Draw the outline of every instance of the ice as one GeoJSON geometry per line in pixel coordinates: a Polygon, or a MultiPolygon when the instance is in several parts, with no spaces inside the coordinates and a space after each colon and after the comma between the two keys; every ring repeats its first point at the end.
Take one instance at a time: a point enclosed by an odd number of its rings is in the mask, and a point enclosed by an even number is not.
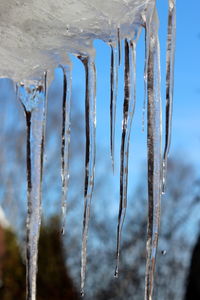
{"type": "Polygon", "coordinates": [[[148,104],[147,121],[148,125],[147,130],[148,165],[148,210],[147,231],[146,254],[147,252],[145,289],[145,300],[151,300],[153,296],[154,279],[156,256],[158,241],[160,218],[160,207],[162,183],[162,157],[161,159],[162,145],[161,141],[162,133],[162,114],[161,107],[160,84],[160,52],[158,34],[158,19],[156,9],[154,8],[153,14],[146,23],[146,39],[148,51],[147,68],[147,90],[148,104]]]}
{"type": "MultiPolygon", "coordinates": [[[[147,78],[148,74],[147,73],[148,69],[148,65],[149,49],[149,36],[147,30],[145,30],[145,55],[144,72],[144,98],[143,102],[142,117],[142,130],[144,133],[145,121],[146,104],[147,94],[147,78]]],[[[143,16],[144,26],[145,28],[148,21],[149,17],[152,16],[152,11],[154,8],[154,3],[150,3],[152,4],[148,6],[148,11],[147,15],[143,16]]]]}
{"type": "Polygon", "coordinates": [[[132,122],[135,109],[136,97],[136,40],[130,40],[125,39],[125,59],[124,82],[124,98],[123,115],[122,130],[121,147],[120,170],[120,200],[118,220],[117,237],[117,261],[115,273],[115,277],[118,277],[119,267],[119,260],[120,248],[122,229],[124,221],[127,205],[127,198],[128,176],[128,165],[129,149],[129,145],[131,129],[132,122]]]}
{"type": "Polygon", "coordinates": [[[147,31],[145,31],[145,59],[144,76],[144,96],[142,112],[142,132],[144,132],[145,126],[145,119],[146,107],[147,91],[147,65],[149,53],[149,42],[147,40],[148,36],[147,35],[147,31]]]}
{"type": "Polygon", "coordinates": [[[120,27],[118,27],[117,36],[118,41],[117,39],[118,45],[118,51],[119,65],[120,67],[121,61],[121,42],[120,31],[120,27]]]}
{"type": "Polygon", "coordinates": [[[120,35],[121,39],[130,36],[136,24],[141,23],[141,16],[145,14],[147,5],[155,0],[129,0],[125,1],[117,0],[108,1],[90,0],[60,0],[55,2],[54,0],[0,0],[0,36],[1,40],[0,51],[0,77],[8,77],[18,82],[25,79],[37,79],[44,71],[49,70],[48,75],[50,79],[54,69],[59,63],[66,64],[66,53],[85,54],[92,54],[93,50],[91,46],[94,39],[101,39],[108,43],[111,40],[117,40],[118,29],[120,26],[120,35]]]}
{"type": "Polygon", "coordinates": [[[163,181],[162,192],[165,193],[166,183],[167,164],[167,160],[169,152],[171,140],[172,115],[173,101],[173,97],[174,75],[174,68],[175,46],[176,24],[176,9],[175,0],[169,0],[168,3],[169,8],[168,9],[168,25],[167,48],[167,53],[166,80],[166,114],[165,137],[165,145],[163,161],[163,181]]]}
{"type": "Polygon", "coordinates": [[[62,131],[61,136],[62,140],[61,145],[61,168],[62,190],[62,232],[64,235],[65,229],[66,212],[67,206],[67,199],[69,180],[69,158],[70,142],[71,120],[70,111],[71,113],[71,86],[72,82],[71,73],[71,68],[68,66],[63,66],[61,65],[60,67],[63,71],[63,92],[62,115],[62,131]]]}
{"type": "Polygon", "coordinates": [[[41,202],[42,184],[43,162],[46,115],[46,75],[45,73],[43,80],[39,82],[30,82],[22,83],[17,85],[17,96],[21,103],[24,109],[26,119],[27,137],[27,211],[27,215],[26,228],[27,232],[26,237],[26,256],[27,264],[26,262],[27,286],[27,291],[26,300],[36,300],[36,280],[37,268],[38,244],[41,221],[41,202]]]}
{"type": "Polygon", "coordinates": [[[84,290],[86,270],[87,256],[87,247],[88,231],[90,214],[91,202],[94,185],[95,158],[96,156],[96,71],[94,61],[94,57],[90,56],[79,56],[79,58],[82,62],[85,68],[86,87],[85,88],[85,131],[86,137],[85,160],[85,173],[84,196],[84,208],[83,225],[82,242],[81,265],[81,295],[84,296],[84,290]]]}
{"type": "Polygon", "coordinates": [[[117,99],[118,83],[118,66],[120,62],[120,45],[118,42],[118,48],[110,42],[111,52],[111,61],[110,80],[110,144],[111,154],[113,173],[114,171],[114,162],[115,142],[115,131],[116,113],[116,103],[117,99]]]}

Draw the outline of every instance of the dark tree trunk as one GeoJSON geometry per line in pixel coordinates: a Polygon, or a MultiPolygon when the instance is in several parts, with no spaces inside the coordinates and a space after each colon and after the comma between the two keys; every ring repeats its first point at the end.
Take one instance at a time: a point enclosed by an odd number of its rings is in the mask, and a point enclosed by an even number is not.
{"type": "Polygon", "coordinates": [[[187,280],[186,285],[186,287],[185,300],[199,300],[200,298],[200,235],[195,246],[192,254],[191,263],[187,280]]]}

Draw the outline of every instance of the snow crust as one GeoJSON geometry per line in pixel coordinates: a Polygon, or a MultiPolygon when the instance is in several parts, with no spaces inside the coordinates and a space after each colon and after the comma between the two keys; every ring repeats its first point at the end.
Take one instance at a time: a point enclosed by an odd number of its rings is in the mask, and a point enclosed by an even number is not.
{"type": "Polygon", "coordinates": [[[70,63],[67,57],[67,52],[79,55],[94,55],[95,51],[92,46],[93,39],[101,39],[107,42],[117,40],[117,28],[120,27],[121,38],[131,36],[135,28],[143,22],[148,6],[155,2],[155,0],[111,0],[107,1],[99,0],[0,0],[0,77],[9,77],[16,81],[20,81],[26,79],[38,79],[42,74],[47,69],[52,71],[59,63],[68,64],[70,63]]]}

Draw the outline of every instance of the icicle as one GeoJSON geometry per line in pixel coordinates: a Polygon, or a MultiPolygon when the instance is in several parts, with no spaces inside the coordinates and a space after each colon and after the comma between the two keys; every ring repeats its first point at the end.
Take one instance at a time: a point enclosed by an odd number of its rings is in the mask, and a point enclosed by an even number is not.
{"type": "Polygon", "coordinates": [[[120,246],[122,229],[126,211],[127,203],[127,196],[128,174],[128,165],[129,147],[129,143],[131,130],[131,126],[135,108],[136,96],[136,45],[135,41],[131,41],[131,42],[126,39],[125,42],[125,61],[124,80],[125,84],[124,89],[124,100],[123,113],[122,132],[121,147],[120,170],[120,200],[118,220],[117,237],[117,247],[116,260],[117,258],[115,273],[115,277],[118,277],[119,267],[120,246]]]}
{"type": "MultiPolygon", "coordinates": [[[[149,48],[149,35],[147,34],[147,30],[145,30],[145,55],[144,72],[144,97],[143,101],[142,116],[142,132],[144,132],[145,122],[146,103],[147,95],[147,78],[148,66],[149,48]]],[[[143,15],[143,22],[144,22],[142,26],[146,27],[147,22],[147,18],[152,15],[154,8],[154,3],[150,4],[147,10],[146,15],[143,15]]]]}
{"type": "Polygon", "coordinates": [[[110,43],[111,51],[111,61],[110,80],[110,144],[111,154],[113,173],[114,171],[114,160],[115,142],[115,133],[116,113],[116,103],[117,99],[118,79],[118,49],[111,44],[110,43]]]}
{"type": "Polygon", "coordinates": [[[175,0],[169,0],[168,3],[168,26],[167,43],[167,47],[166,70],[166,114],[165,137],[165,146],[163,160],[163,179],[162,192],[165,193],[166,182],[167,164],[167,160],[170,147],[171,137],[172,115],[173,101],[173,97],[174,75],[174,66],[175,46],[176,24],[176,11],[175,0]]]}
{"type": "Polygon", "coordinates": [[[67,207],[67,196],[68,192],[69,176],[69,154],[70,140],[71,120],[70,116],[71,96],[71,72],[70,67],[65,67],[61,65],[60,66],[60,67],[63,71],[63,92],[62,113],[62,134],[61,155],[61,168],[62,190],[62,234],[64,234],[65,230],[66,211],[67,207]]]}
{"type": "Polygon", "coordinates": [[[95,154],[96,156],[96,71],[94,61],[92,57],[86,56],[79,56],[78,58],[81,60],[85,67],[86,81],[85,104],[85,111],[86,133],[86,140],[85,163],[85,174],[84,197],[84,208],[83,225],[82,242],[81,265],[81,295],[84,296],[84,290],[86,270],[87,256],[87,247],[88,231],[90,212],[91,202],[94,184],[95,154]]]}
{"type": "Polygon", "coordinates": [[[149,51],[147,69],[147,81],[148,103],[148,131],[147,135],[148,155],[148,212],[147,235],[147,242],[146,246],[147,256],[146,268],[145,285],[145,300],[152,300],[153,293],[154,277],[155,265],[159,231],[160,217],[161,182],[162,174],[161,144],[162,126],[161,102],[160,91],[160,52],[158,36],[158,22],[156,9],[149,23],[146,27],[149,44],[149,51]]]}
{"type": "Polygon", "coordinates": [[[120,67],[121,61],[121,42],[120,31],[120,27],[118,27],[117,32],[118,46],[118,63],[120,67]]]}
{"type": "Polygon", "coordinates": [[[26,118],[27,132],[27,204],[28,206],[26,226],[27,230],[26,246],[27,272],[27,289],[26,300],[36,300],[36,282],[37,268],[38,244],[41,221],[41,197],[43,165],[44,140],[45,136],[46,112],[46,105],[47,101],[46,96],[46,73],[42,82],[33,82],[33,84],[26,86],[22,83],[17,85],[17,97],[23,106],[26,118]]]}
{"type": "Polygon", "coordinates": [[[145,31],[145,59],[144,76],[144,98],[143,102],[142,117],[142,130],[144,133],[145,121],[146,104],[147,92],[147,67],[149,52],[149,43],[146,29],[145,31]]]}

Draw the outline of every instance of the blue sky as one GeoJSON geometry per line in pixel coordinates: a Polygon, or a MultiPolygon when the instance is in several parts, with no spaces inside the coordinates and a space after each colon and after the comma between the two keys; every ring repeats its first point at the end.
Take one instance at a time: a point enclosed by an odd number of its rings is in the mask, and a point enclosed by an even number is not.
{"type": "Polygon", "coordinates": [[[200,120],[199,116],[200,108],[200,61],[199,57],[200,49],[200,20],[199,16],[200,6],[200,2],[197,0],[191,2],[191,5],[188,5],[188,1],[178,1],[177,6],[177,39],[175,73],[175,86],[174,107],[173,128],[172,151],[180,149],[185,149],[185,151],[191,160],[199,165],[200,159],[199,160],[200,137],[200,120]]]}

